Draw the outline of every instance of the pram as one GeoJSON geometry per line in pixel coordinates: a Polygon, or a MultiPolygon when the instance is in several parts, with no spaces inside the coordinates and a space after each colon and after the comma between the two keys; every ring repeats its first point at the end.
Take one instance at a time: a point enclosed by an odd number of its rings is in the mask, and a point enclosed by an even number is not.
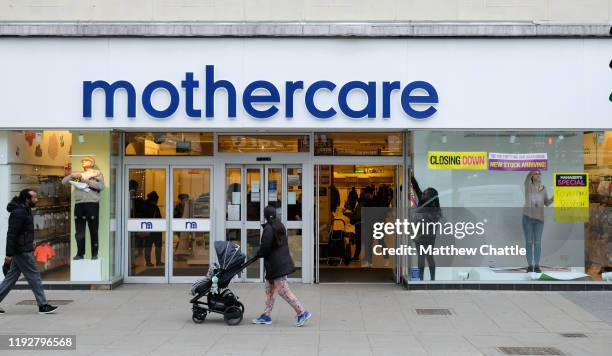
{"type": "Polygon", "coordinates": [[[345,265],[349,265],[351,256],[351,248],[350,239],[345,235],[346,223],[344,220],[335,218],[336,219],[332,219],[328,244],[328,265],[335,266],[339,265],[341,261],[345,265]]]}
{"type": "Polygon", "coordinates": [[[205,321],[207,314],[212,312],[222,314],[227,325],[238,325],[242,320],[244,312],[244,305],[238,299],[231,290],[227,288],[232,278],[249,265],[259,258],[254,257],[246,261],[246,255],[240,250],[240,246],[226,241],[216,241],[214,245],[220,266],[216,264],[209,269],[209,273],[206,277],[195,282],[192,286],[191,293],[194,297],[189,301],[193,304],[192,311],[192,320],[196,323],[202,323],[205,321]],[[206,297],[206,302],[200,301],[201,297],[206,297]]]}

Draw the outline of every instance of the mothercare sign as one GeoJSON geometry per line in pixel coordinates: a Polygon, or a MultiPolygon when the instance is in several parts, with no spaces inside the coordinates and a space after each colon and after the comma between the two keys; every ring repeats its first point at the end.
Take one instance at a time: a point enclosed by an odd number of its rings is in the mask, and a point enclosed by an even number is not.
{"type": "Polygon", "coordinates": [[[588,221],[589,215],[589,177],[587,173],[556,173],[554,176],[554,203],[555,221],[562,222],[584,222],[588,221]]]}

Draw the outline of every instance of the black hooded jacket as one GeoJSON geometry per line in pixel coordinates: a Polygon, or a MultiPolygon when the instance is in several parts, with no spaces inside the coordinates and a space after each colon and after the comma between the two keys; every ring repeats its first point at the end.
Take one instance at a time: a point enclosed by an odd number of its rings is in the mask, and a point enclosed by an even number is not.
{"type": "Polygon", "coordinates": [[[30,208],[22,203],[15,197],[11,200],[7,206],[7,211],[10,213],[8,226],[5,255],[10,257],[19,254],[31,252],[34,250],[34,228],[32,212],[30,208]]]}
{"type": "Polygon", "coordinates": [[[265,279],[271,280],[291,274],[296,270],[290,254],[289,248],[286,235],[285,237],[279,245],[276,240],[274,228],[270,223],[266,223],[263,228],[260,248],[257,254],[258,257],[264,257],[265,279]]]}

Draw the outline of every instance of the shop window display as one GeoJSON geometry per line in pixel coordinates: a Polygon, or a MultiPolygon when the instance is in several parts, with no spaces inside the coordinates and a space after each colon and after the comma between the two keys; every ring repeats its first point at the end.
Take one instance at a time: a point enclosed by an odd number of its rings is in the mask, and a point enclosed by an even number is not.
{"type": "MultiPolygon", "coordinates": [[[[80,132],[41,130],[39,131],[7,131],[0,133],[0,140],[7,151],[7,161],[0,173],[4,176],[2,180],[10,182],[9,198],[16,195],[21,189],[30,188],[38,192],[39,202],[33,211],[35,228],[35,249],[34,253],[43,281],[73,281],[77,280],[100,281],[108,279],[108,259],[109,197],[103,186],[103,177],[109,171],[110,139],[110,132],[80,132]],[[87,267],[77,267],[71,258],[75,256],[91,259],[99,257],[98,268],[92,272],[83,272],[87,267]],[[78,215],[82,208],[81,202],[96,206],[96,215],[91,211],[78,215]],[[89,225],[89,232],[81,228],[82,223],[77,216],[86,216],[85,226],[89,225]],[[86,239],[89,253],[81,255],[86,239]],[[99,179],[95,187],[86,183],[92,179],[99,179]],[[101,237],[96,245],[96,233],[101,237]],[[77,248],[77,236],[81,247],[77,248]]],[[[4,249],[4,232],[0,240],[4,249]]],[[[7,221],[3,219],[0,225],[6,225],[7,221]]],[[[7,226],[2,226],[3,232],[7,226]]]]}
{"type": "Polygon", "coordinates": [[[413,212],[432,211],[430,207],[422,208],[418,198],[426,190],[438,192],[440,221],[465,224],[482,224],[484,232],[479,239],[471,238],[451,239],[438,233],[431,238],[434,247],[480,247],[485,244],[490,251],[507,246],[521,250],[525,253],[490,253],[475,257],[447,257],[434,254],[406,259],[409,269],[404,277],[411,280],[522,281],[556,280],[575,281],[594,281],[607,279],[611,259],[610,220],[610,189],[606,189],[612,173],[612,135],[608,132],[449,132],[418,131],[413,133],[413,167],[410,197],[414,204],[410,218],[416,221],[419,215],[413,212]]]}

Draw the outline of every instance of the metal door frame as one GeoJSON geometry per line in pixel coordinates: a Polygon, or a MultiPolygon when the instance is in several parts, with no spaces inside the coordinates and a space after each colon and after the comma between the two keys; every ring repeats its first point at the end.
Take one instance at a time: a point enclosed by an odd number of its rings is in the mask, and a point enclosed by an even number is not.
{"type": "MultiPolygon", "coordinates": [[[[215,261],[213,257],[214,253],[214,239],[213,235],[214,209],[214,191],[213,187],[214,169],[213,165],[201,165],[169,164],[169,187],[172,188],[168,191],[169,197],[167,204],[169,207],[168,213],[175,211],[173,206],[174,186],[174,169],[209,169],[209,175],[209,228],[207,231],[209,234],[209,265],[215,261]]],[[[173,276],[174,252],[172,243],[167,243],[166,252],[167,250],[166,264],[168,267],[167,275],[168,274],[169,283],[192,283],[197,279],[203,277],[199,275],[189,276],[173,276]]],[[[174,232],[172,223],[174,218],[172,213],[167,217],[168,223],[168,236],[173,239],[174,232]]]]}
{"type": "Polygon", "coordinates": [[[165,245],[164,249],[166,256],[164,276],[155,277],[129,276],[129,259],[131,255],[130,244],[130,238],[128,229],[129,211],[129,197],[123,193],[126,198],[123,204],[123,211],[121,232],[124,237],[122,246],[125,252],[122,260],[123,270],[123,274],[125,283],[151,283],[155,284],[182,283],[191,283],[202,276],[172,276],[173,264],[173,245],[171,242],[173,238],[172,223],[173,215],[172,217],[173,206],[172,201],[174,168],[210,169],[210,197],[209,264],[215,261],[213,244],[215,240],[215,231],[214,224],[215,220],[214,177],[214,165],[210,163],[194,164],[194,157],[126,157],[124,161],[124,166],[123,189],[129,186],[129,169],[164,169],[166,172],[165,176],[166,202],[166,216],[165,245]],[[179,162],[175,163],[167,162],[171,159],[179,162]]]}
{"type": "MultiPolygon", "coordinates": [[[[276,154],[268,153],[259,155],[271,156],[271,161],[261,162],[256,161],[257,154],[241,155],[237,156],[231,152],[217,155],[217,169],[215,177],[215,187],[220,185],[226,190],[226,168],[241,168],[241,199],[246,202],[246,167],[261,168],[262,185],[260,190],[262,195],[267,195],[267,167],[281,168],[281,175],[283,190],[287,189],[287,168],[302,168],[302,219],[301,223],[302,235],[302,278],[289,278],[290,281],[297,281],[305,283],[312,283],[312,277],[311,273],[312,267],[311,261],[313,256],[312,245],[312,233],[304,227],[311,225],[314,214],[312,208],[313,194],[309,193],[313,190],[312,175],[312,165],[308,163],[309,153],[291,154],[276,154]]],[[[220,230],[215,239],[225,241],[225,229],[230,228],[239,228],[235,221],[227,227],[225,208],[227,204],[225,194],[217,199],[217,208],[216,223],[220,230]]],[[[287,217],[287,193],[283,191],[283,216],[287,217]]],[[[263,278],[263,262],[261,262],[261,279],[247,279],[243,277],[240,281],[251,282],[261,282],[263,278]]],[[[241,243],[246,244],[246,230],[241,228],[241,243]]],[[[261,206],[261,219],[263,219],[263,209],[268,197],[263,198],[261,206]]],[[[242,204],[241,215],[246,217],[245,209],[247,204],[242,204]]],[[[296,229],[295,222],[290,222],[288,228],[296,229]]]]}
{"type": "Polygon", "coordinates": [[[129,260],[131,255],[129,230],[128,225],[130,219],[129,215],[130,211],[129,206],[130,200],[128,195],[123,203],[123,219],[124,223],[122,227],[122,232],[125,237],[123,247],[126,252],[123,259],[124,279],[125,283],[141,283],[164,284],[169,283],[169,273],[170,269],[168,261],[168,238],[169,234],[168,217],[168,207],[169,201],[168,197],[169,185],[169,165],[155,164],[125,164],[124,182],[123,187],[129,187],[129,171],[132,169],[163,169],[165,172],[165,182],[166,224],[165,235],[165,245],[164,249],[166,253],[166,262],[164,266],[164,276],[130,276],[129,260]]]}

